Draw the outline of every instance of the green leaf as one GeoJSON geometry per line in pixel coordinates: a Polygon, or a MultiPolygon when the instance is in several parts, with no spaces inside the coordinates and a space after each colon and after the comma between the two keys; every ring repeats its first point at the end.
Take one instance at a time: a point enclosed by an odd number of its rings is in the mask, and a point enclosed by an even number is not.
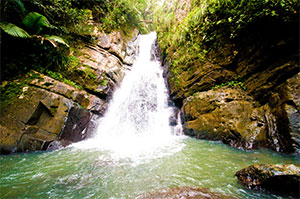
{"type": "Polygon", "coordinates": [[[22,12],[23,15],[22,18],[25,14],[26,10],[23,3],[22,4],[21,0],[12,0],[12,2],[13,2],[19,7],[21,12],[22,12]]]}
{"type": "Polygon", "coordinates": [[[52,35],[44,35],[44,36],[46,39],[51,40],[58,43],[65,45],[68,47],[70,46],[63,40],[64,39],[58,36],[52,35]]]}
{"type": "Polygon", "coordinates": [[[11,23],[3,22],[1,22],[0,25],[1,29],[5,32],[12,36],[17,37],[25,38],[29,38],[31,37],[26,31],[11,23]]]}
{"type": "Polygon", "coordinates": [[[37,34],[41,31],[43,27],[49,27],[49,28],[53,27],[44,15],[42,15],[36,12],[30,12],[24,17],[23,22],[23,23],[27,29],[31,31],[33,34],[37,34]]]}

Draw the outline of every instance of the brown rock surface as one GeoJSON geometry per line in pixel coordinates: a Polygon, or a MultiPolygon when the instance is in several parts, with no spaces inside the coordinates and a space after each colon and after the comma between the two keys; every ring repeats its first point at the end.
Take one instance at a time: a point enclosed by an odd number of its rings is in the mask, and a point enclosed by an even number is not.
{"type": "Polygon", "coordinates": [[[229,197],[219,193],[209,191],[209,189],[205,188],[200,188],[184,187],[181,187],[177,188],[172,188],[166,189],[156,192],[139,196],[138,199],[222,199],[229,199],[229,198],[233,199],[235,197],[229,197]]]}
{"type": "Polygon", "coordinates": [[[264,117],[264,114],[269,110],[268,106],[257,107],[253,102],[251,97],[247,96],[241,89],[222,88],[220,89],[210,90],[206,92],[199,92],[185,100],[182,109],[185,134],[194,136],[198,138],[213,140],[222,140],[223,142],[236,147],[243,147],[249,149],[265,145],[267,141],[267,122],[264,117]]]}
{"type": "Polygon", "coordinates": [[[96,119],[103,114],[107,107],[107,101],[110,97],[113,91],[120,83],[124,77],[124,73],[133,62],[134,58],[138,51],[137,47],[136,38],[137,32],[133,33],[132,39],[128,37],[124,37],[120,32],[113,32],[109,35],[100,33],[96,29],[93,34],[98,37],[98,43],[94,45],[89,44],[82,49],[79,57],[80,63],[74,57],[74,62],[80,66],[67,72],[70,80],[82,86],[86,90],[80,90],[74,87],[37,72],[30,73],[27,80],[18,80],[19,84],[24,84],[21,94],[15,99],[8,103],[5,107],[1,107],[0,122],[0,153],[5,153],[41,150],[45,150],[49,148],[54,149],[60,146],[79,141],[91,135],[94,128],[96,119]]]}
{"type": "MultiPolygon", "coordinates": [[[[80,92],[84,92],[70,86],[66,85],[51,78],[43,76],[44,80],[39,82],[35,81],[30,84],[33,86],[27,86],[23,88],[23,93],[10,105],[1,110],[0,121],[1,134],[0,141],[0,147],[1,153],[6,153],[26,151],[46,150],[48,145],[53,141],[57,141],[63,138],[65,141],[74,142],[79,141],[88,136],[91,132],[87,131],[83,132],[88,126],[92,115],[89,111],[72,100],[72,93],[80,92]],[[71,134],[66,133],[67,129],[74,128],[74,124],[77,126],[71,134]],[[49,86],[44,88],[43,85],[49,85],[48,82],[52,83],[50,87],[49,86]],[[66,96],[70,97],[70,99],[66,98],[66,96]],[[65,93],[71,93],[68,95],[65,93]],[[77,110],[75,112],[71,110],[77,110]]],[[[84,104],[94,112],[102,111],[105,106],[99,98],[92,98],[89,102],[84,104]]]]}
{"type": "Polygon", "coordinates": [[[282,165],[274,164],[276,165],[268,164],[255,164],[236,172],[235,176],[237,177],[241,184],[245,186],[250,189],[271,191],[277,193],[282,193],[295,196],[299,196],[300,174],[300,166],[291,164],[282,165]]]}

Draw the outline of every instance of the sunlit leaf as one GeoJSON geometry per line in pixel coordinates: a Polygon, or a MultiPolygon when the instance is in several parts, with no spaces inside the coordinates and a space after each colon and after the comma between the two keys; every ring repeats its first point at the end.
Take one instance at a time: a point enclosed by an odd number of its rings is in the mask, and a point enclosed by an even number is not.
{"type": "Polygon", "coordinates": [[[65,45],[68,47],[70,46],[63,40],[64,39],[58,36],[52,35],[44,35],[45,38],[49,40],[51,40],[58,43],[65,45]]]}
{"type": "Polygon", "coordinates": [[[11,23],[3,22],[1,22],[0,25],[1,29],[5,32],[12,36],[17,37],[25,38],[29,38],[31,37],[26,31],[19,27],[11,23]]]}

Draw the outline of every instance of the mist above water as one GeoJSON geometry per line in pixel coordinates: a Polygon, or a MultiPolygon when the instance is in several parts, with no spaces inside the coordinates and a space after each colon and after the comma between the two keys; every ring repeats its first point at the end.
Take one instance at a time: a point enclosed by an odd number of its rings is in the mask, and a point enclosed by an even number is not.
{"type": "Polygon", "coordinates": [[[87,141],[74,145],[75,147],[84,148],[97,148],[113,152],[113,156],[135,158],[159,156],[179,150],[183,147],[174,144],[180,137],[176,136],[174,132],[178,127],[170,127],[169,120],[174,110],[167,104],[168,93],[162,73],[163,73],[160,63],[151,52],[156,39],[156,33],[153,32],[147,35],[139,35],[139,53],[134,64],[131,69],[125,76],[123,81],[120,86],[115,92],[105,115],[100,119],[95,137],[87,141]],[[161,151],[163,148],[168,150],[161,151]]]}

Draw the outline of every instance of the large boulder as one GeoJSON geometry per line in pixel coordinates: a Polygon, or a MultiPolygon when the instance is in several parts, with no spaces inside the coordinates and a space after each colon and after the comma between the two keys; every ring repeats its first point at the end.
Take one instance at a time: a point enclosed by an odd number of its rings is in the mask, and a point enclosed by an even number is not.
{"type": "Polygon", "coordinates": [[[196,138],[212,140],[220,140],[229,145],[240,148],[252,149],[261,146],[266,146],[273,147],[274,150],[286,152],[293,152],[294,150],[292,146],[293,143],[289,136],[282,136],[281,125],[281,119],[276,115],[268,104],[262,106],[254,101],[253,98],[240,88],[236,87],[237,88],[225,88],[213,89],[208,91],[196,93],[185,100],[182,107],[182,119],[184,132],[186,135],[195,136],[196,138]]]}
{"type": "Polygon", "coordinates": [[[64,144],[79,141],[89,136],[92,132],[87,130],[94,112],[100,114],[106,106],[104,102],[92,95],[88,98],[88,93],[79,90],[74,87],[70,86],[46,76],[40,74],[39,78],[34,80],[27,85],[23,87],[22,92],[17,99],[13,100],[11,104],[2,108],[0,116],[0,127],[1,131],[0,144],[0,152],[5,154],[13,152],[19,152],[41,150],[46,150],[51,143],[64,139],[64,144]]]}
{"type": "Polygon", "coordinates": [[[182,109],[182,119],[185,134],[193,136],[197,138],[213,140],[220,140],[232,146],[239,147],[243,147],[250,149],[257,147],[259,145],[265,145],[267,141],[267,123],[263,115],[270,110],[268,106],[262,107],[258,107],[253,103],[252,98],[246,95],[241,89],[225,88],[211,90],[204,92],[199,92],[185,100],[182,109]]]}
{"type": "Polygon", "coordinates": [[[291,195],[298,197],[299,196],[300,174],[300,166],[292,164],[280,165],[274,164],[276,165],[268,164],[255,164],[236,172],[235,176],[237,177],[241,184],[245,186],[250,189],[257,190],[263,190],[286,194],[291,195]]]}

